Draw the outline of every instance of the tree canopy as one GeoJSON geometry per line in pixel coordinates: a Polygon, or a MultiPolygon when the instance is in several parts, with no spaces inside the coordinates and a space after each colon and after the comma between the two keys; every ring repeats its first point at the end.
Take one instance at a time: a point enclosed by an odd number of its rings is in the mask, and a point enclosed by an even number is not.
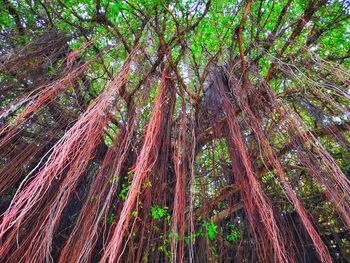
{"type": "Polygon", "coordinates": [[[178,0],[174,1],[160,0],[0,0],[0,262],[348,262],[350,255],[350,70],[350,3],[345,0],[178,0]]]}

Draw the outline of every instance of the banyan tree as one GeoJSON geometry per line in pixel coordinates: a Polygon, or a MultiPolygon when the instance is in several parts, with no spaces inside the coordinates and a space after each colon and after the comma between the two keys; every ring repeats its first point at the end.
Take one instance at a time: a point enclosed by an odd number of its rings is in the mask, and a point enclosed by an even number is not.
{"type": "Polygon", "coordinates": [[[0,262],[297,262],[349,262],[350,253],[350,3],[346,0],[175,0],[1,0],[0,21],[0,262]]]}

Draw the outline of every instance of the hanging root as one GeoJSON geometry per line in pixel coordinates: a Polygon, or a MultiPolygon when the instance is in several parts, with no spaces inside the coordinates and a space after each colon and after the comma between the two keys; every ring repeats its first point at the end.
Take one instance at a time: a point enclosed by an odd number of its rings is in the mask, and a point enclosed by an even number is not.
{"type": "MultiPolygon", "coordinates": [[[[350,228],[350,201],[349,197],[350,193],[350,181],[341,170],[336,162],[332,157],[317,139],[315,135],[305,127],[303,121],[296,112],[287,106],[284,106],[276,100],[274,100],[270,108],[270,114],[277,113],[284,119],[281,119],[282,125],[291,139],[290,148],[295,149],[298,157],[303,165],[307,168],[310,175],[314,177],[323,188],[327,197],[334,205],[349,230],[350,228]]],[[[310,89],[311,93],[322,103],[327,102],[327,104],[332,106],[344,115],[349,115],[349,110],[335,102],[332,98],[325,95],[320,91],[311,86],[310,89]]],[[[328,132],[342,145],[347,149],[349,145],[347,140],[342,134],[338,127],[324,129],[328,132]]],[[[302,100],[307,102],[308,107],[313,109],[308,112],[317,120],[318,116],[324,114],[322,110],[309,102],[310,99],[304,100],[305,94],[300,94],[302,100]]],[[[279,166],[277,157],[274,156],[274,167],[279,166]]],[[[255,130],[262,129],[255,119],[255,130]]],[[[345,130],[349,130],[349,124],[343,123],[345,130]]],[[[264,85],[267,92],[272,93],[268,86],[264,85]]],[[[271,156],[271,146],[270,153],[266,153],[271,156]]],[[[260,101],[259,106],[263,105],[260,101]]],[[[266,141],[266,136],[264,135],[266,141]]]]}
{"type": "Polygon", "coordinates": [[[236,148],[243,166],[245,175],[247,181],[241,179],[242,189],[244,195],[243,200],[245,203],[245,209],[253,234],[257,239],[258,253],[262,261],[268,261],[270,256],[268,251],[271,251],[270,245],[274,254],[274,260],[280,262],[289,262],[289,257],[286,250],[286,244],[276,223],[274,212],[263,191],[263,190],[254,173],[252,165],[244,145],[235,111],[223,87],[220,83],[215,86],[216,90],[222,101],[223,109],[227,117],[227,121],[231,139],[236,148]],[[258,228],[257,215],[264,228],[263,233],[258,228]],[[266,238],[269,242],[265,242],[266,238]],[[255,210],[254,207],[258,207],[255,210]]]}
{"type": "MultiPolygon", "coordinates": [[[[23,223],[30,217],[29,213],[36,210],[39,203],[55,182],[61,181],[56,192],[50,194],[49,202],[46,206],[45,211],[42,210],[40,219],[36,224],[42,230],[32,229],[33,236],[27,235],[32,238],[29,240],[24,237],[24,241],[28,246],[21,259],[27,262],[30,260],[38,262],[45,258],[47,262],[51,262],[52,258],[50,254],[53,235],[63,211],[69,199],[70,194],[74,190],[81,175],[84,171],[97,145],[101,139],[101,133],[108,120],[108,112],[115,103],[113,99],[127,81],[131,64],[134,59],[136,52],[132,52],[122,67],[117,77],[110,84],[102,94],[90,105],[86,111],[73,126],[54,146],[48,159],[36,175],[34,169],[22,183],[9,207],[3,216],[0,227],[0,239],[2,242],[0,248],[0,254],[5,255],[12,249],[16,242],[16,237],[20,230],[23,223]],[[69,166],[67,174],[63,177],[65,168],[69,166]],[[34,174],[33,179],[30,178],[34,174]]],[[[23,249],[22,246],[17,249],[23,249]]],[[[15,250],[14,257],[17,254],[15,250]]]]}
{"type": "Polygon", "coordinates": [[[114,197],[120,173],[128,156],[130,150],[130,146],[135,127],[134,117],[126,126],[123,125],[120,130],[116,139],[113,147],[108,149],[105,158],[98,174],[91,187],[91,189],[86,201],[81,211],[74,228],[60,254],[59,262],[85,262],[89,260],[97,241],[98,236],[101,232],[101,222],[105,222],[105,218],[107,218],[109,208],[111,207],[113,198],[114,197]]]}
{"type": "Polygon", "coordinates": [[[182,100],[182,111],[180,124],[179,129],[179,134],[178,139],[177,146],[174,152],[174,162],[176,178],[176,182],[174,202],[174,206],[172,220],[172,232],[173,234],[171,247],[172,253],[172,258],[173,262],[185,262],[184,256],[185,248],[184,242],[185,228],[185,205],[186,201],[185,197],[186,191],[186,149],[186,140],[187,142],[186,133],[186,109],[184,100],[182,100]]]}
{"type": "Polygon", "coordinates": [[[0,120],[7,117],[8,115],[24,105],[27,104],[24,110],[11,121],[0,127],[0,148],[4,146],[15,134],[16,130],[19,126],[25,122],[25,118],[29,116],[33,113],[37,111],[38,109],[52,100],[59,94],[63,93],[65,91],[73,84],[77,81],[77,80],[85,71],[91,64],[94,60],[94,58],[72,70],[67,71],[64,77],[56,81],[51,84],[43,86],[38,88],[38,92],[34,94],[30,93],[20,101],[16,101],[10,105],[0,113],[0,120]]]}
{"type": "MultiPolygon", "coordinates": [[[[140,112],[131,107],[128,112],[129,122],[122,124],[114,143],[113,147],[109,148],[96,178],[92,184],[89,194],[82,208],[74,228],[71,234],[65,244],[60,254],[59,262],[65,262],[69,261],[78,262],[85,262],[90,260],[99,237],[106,232],[106,220],[116,194],[118,183],[122,171],[125,166],[130,153],[132,143],[136,125],[140,112]]],[[[146,91],[142,98],[146,95],[149,91],[146,91]]]]}
{"type": "Polygon", "coordinates": [[[320,184],[324,189],[326,195],[338,211],[348,229],[350,229],[350,181],[341,170],[335,161],[327,151],[320,143],[312,133],[301,129],[303,126],[295,119],[290,119],[289,122],[293,128],[288,131],[292,139],[293,137],[292,145],[297,151],[298,156],[309,172],[320,184]]]}
{"type": "Polygon", "coordinates": [[[132,212],[135,207],[137,199],[139,195],[141,185],[147,175],[153,168],[158,158],[160,146],[159,143],[159,139],[163,132],[160,127],[160,124],[163,120],[167,106],[167,96],[169,89],[173,88],[166,69],[165,69],[162,74],[161,82],[153,108],[152,114],[147,129],[143,145],[137,160],[135,168],[132,182],[117,223],[112,236],[107,246],[101,259],[101,262],[114,262],[118,256],[120,260],[122,243],[129,224],[132,212]]]}
{"type": "Polygon", "coordinates": [[[49,129],[43,129],[38,135],[32,143],[26,144],[22,147],[22,145],[18,142],[20,145],[16,147],[12,150],[0,155],[5,157],[6,155],[7,161],[4,165],[0,170],[0,194],[4,194],[20,180],[24,175],[27,167],[37,160],[39,157],[44,155],[45,148],[53,144],[58,140],[55,135],[60,130],[66,125],[59,120],[58,119],[58,124],[53,127],[49,129]],[[45,142],[41,139],[46,137],[45,142]],[[47,136],[49,134],[52,136],[47,136]]]}

